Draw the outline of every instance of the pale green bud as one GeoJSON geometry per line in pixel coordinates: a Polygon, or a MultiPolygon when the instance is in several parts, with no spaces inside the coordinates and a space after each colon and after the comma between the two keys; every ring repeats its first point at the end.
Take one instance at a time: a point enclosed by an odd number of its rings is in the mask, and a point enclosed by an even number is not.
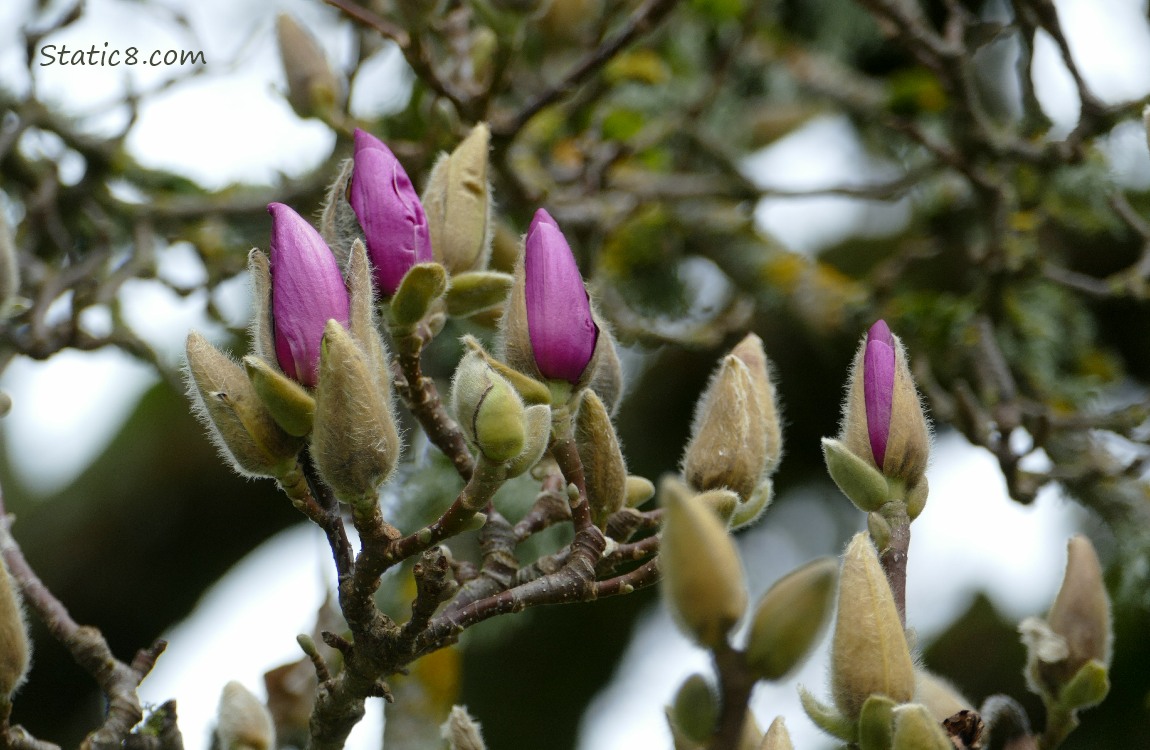
{"type": "Polygon", "coordinates": [[[844,555],[838,589],[838,605],[831,651],[831,685],[835,705],[842,714],[851,719],[858,719],[863,703],[872,695],[884,695],[898,703],[908,702],[913,695],[915,681],[913,664],[906,638],[890,588],[868,535],[861,531],[853,537],[844,555]]]}
{"type": "Polygon", "coordinates": [[[661,493],[665,511],[660,554],[663,573],[663,589],[671,611],[681,628],[704,647],[717,648],[725,643],[727,635],[747,608],[747,598],[741,563],[733,541],[727,532],[726,525],[713,511],[696,498],[683,497],[677,492],[661,493]]]}
{"type": "Polygon", "coordinates": [[[723,488],[731,489],[744,499],[749,499],[767,466],[767,434],[761,415],[757,392],[747,365],[738,357],[729,354],[724,359],[698,402],[691,438],[683,458],[683,474],[689,485],[700,491],[723,488]]]}
{"type": "Polygon", "coordinates": [[[696,673],[686,679],[677,691],[670,708],[670,717],[676,727],[686,739],[699,743],[706,743],[714,731],[719,715],[718,699],[712,687],[703,675],[696,673]]]}
{"type": "Polygon", "coordinates": [[[838,440],[823,437],[822,443],[825,460],[829,475],[843,493],[861,510],[868,512],[878,511],[881,506],[891,499],[887,481],[872,462],[865,461],[838,440]]]}
{"type": "Polygon", "coordinates": [[[552,422],[550,407],[539,404],[525,408],[524,415],[524,422],[526,434],[524,447],[521,453],[507,464],[506,477],[512,478],[520,475],[534,467],[544,456],[550,441],[552,422]]]}
{"type": "Polygon", "coordinates": [[[287,99],[296,114],[303,118],[313,117],[328,118],[342,104],[344,88],[316,39],[291,16],[282,12],[277,18],[276,27],[277,42],[288,85],[287,99]]]}
{"type": "Polygon", "coordinates": [[[316,412],[311,439],[312,453],[321,476],[341,500],[358,505],[376,502],[376,491],[390,476],[398,460],[400,443],[389,393],[380,391],[378,377],[372,370],[365,351],[345,328],[334,320],[329,320],[325,328],[316,389],[316,412]]]}
{"type": "Polygon", "coordinates": [[[738,504],[730,519],[730,529],[735,530],[746,527],[754,523],[760,518],[770,505],[773,499],[773,483],[769,478],[763,480],[755,489],[749,499],[738,504]]]}
{"type": "Polygon", "coordinates": [[[438,263],[419,263],[411,267],[404,276],[390,302],[391,323],[400,328],[407,328],[415,325],[432,311],[434,305],[445,293],[448,282],[447,271],[438,263]]]}
{"type": "Polygon", "coordinates": [[[700,493],[695,496],[696,501],[711,509],[729,528],[739,502],[739,497],[733,491],[725,489],[716,489],[700,493]]]}
{"type": "Polygon", "coordinates": [[[746,649],[747,664],[758,679],[775,680],[782,679],[800,664],[821,636],[831,610],[838,567],[834,558],[826,557],[811,562],[789,573],[774,584],[760,600],[753,614],[746,649]]]}
{"type": "Polygon", "coordinates": [[[867,514],[867,525],[868,531],[874,544],[877,549],[884,550],[890,546],[892,531],[890,524],[879,512],[871,512],[867,514]]]}
{"type": "Polygon", "coordinates": [[[551,392],[545,384],[510,367],[492,356],[485,350],[480,342],[471,335],[467,335],[462,338],[462,342],[469,350],[478,354],[486,364],[507,380],[518,393],[525,403],[530,405],[539,404],[549,405],[551,401],[551,392]]]}
{"type": "Polygon", "coordinates": [[[630,508],[636,508],[651,499],[655,493],[655,488],[653,483],[644,477],[635,475],[629,475],[626,480],[625,489],[625,505],[630,508]]]}
{"type": "Polygon", "coordinates": [[[279,477],[293,467],[302,442],[281,429],[260,399],[241,366],[213,346],[198,332],[190,332],[186,344],[188,393],[193,403],[193,412],[205,426],[221,455],[242,475],[257,477],[279,477]]]}
{"type": "Polygon", "coordinates": [[[841,714],[835,707],[822,703],[802,685],[798,686],[801,705],[804,711],[814,724],[824,731],[833,736],[849,743],[856,743],[858,738],[858,729],[857,718],[851,719],[841,714]]]}
{"type": "Polygon", "coordinates": [[[783,717],[779,716],[773,720],[766,733],[760,746],[759,750],[795,750],[783,717]]]}
{"type": "Polygon", "coordinates": [[[470,716],[465,707],[456,705],[452,707],[448,720],[440,728],[440,736],[447,742],[448,750],[485,750],[486,746],[482,738],[481,725],[470,716]]]}
{"type": "Polygon", "coordinates": [[[16,583],[12,578],[4,561],[0,557],[0,704],[10,700],[12,696],[25,680],[30,665],[31,645],[16,583]]]}
{"type": "Polygon", "coordinates": [[[624,507],[627,476],[626,466],[613,425],[603,403],[593,390],[585,390],[582,394],[575,422],[575,436],[577,448],[584,471],[587,496],[593,521],[601,529],[605,528],[609,516],[624,507]]]}
{"type": "Polygon", "coordinates": [[[941,726],[931,715],[927,708],[918,703],[897,707],[894,711],[894,727],[893,750],[954,750],[954,746],[941,726]]]}
{"type": "Polygon", "coordinates": [[[239,682],[231,681],[224,686],[220,699],[217,712],[216,737],[221,750],[275,750],[275,732],[273,720],[265,705],[239,682]]]}
{"type": "Polygon", "coordinates": [[[924,509],[928,498],[929,488],[929,484],[925,474],[919,481],[907,488],[906,493],[906,499],[907,513],[910,520],[916,519],[924,509]]]}
{"type": "Polygon", "coordinates": [[[859,735],[858,742],[859,750],[888,750],[891,746],[893,735],[893,717],[896,704],[889,698],[884,695],[871,695],[863,704],[860,714],[858,724],[859,735]]]}
{"type": "Polygon", "coordinates": [[[461,360],[452,382],[452,406],[464,434],[491,461],[500,463],[512,460],[523,452],[528,437],[524,421],[525,406],[514,388],[475,352],[471,350],[461,360]]]}
{"type": "Polygon", "coordinates": [[[939,676],[919,666],[915,671],[916,679],[915,693],[913,698],[914,702],[924,705],[935,720],[940,722],[964,710],[971,710],[974,704],[967,698],[961,694],[953,684],[939,676]]]}
{"type": "Polygon", "coordinates": [[[11,312],[15,301],[20,289],[20,271],[15,241],[3,210],[0,207],[0,320],[6,318],[11,312]]]}
{"type": "Polygon", "coordinates": [[[453,274],[445,299],[448,314],[454,317],[466,317],[504,306],[514,278],[510,274],[494,271],[475,271],[453,274]]]}
{"type": "Polygon", "coordinates": [[[305,436],[310,432],[314,418],[315,402],[311,394],[296,381],[288,377],[261,357],[250,355],[243,358],[243,366],[256,393],[276,422],[287,434],[299,437],[305,436]]]}
{"type": "Polygon", "coordinates": [[[487,175],[490,132],[486,123],[478,123],[450,155],[441,154],[432,169],[422,198],[435,259],[444,265],[452,276],[470,271],[486,269],[491,247],[491,190],[487,175]]]}

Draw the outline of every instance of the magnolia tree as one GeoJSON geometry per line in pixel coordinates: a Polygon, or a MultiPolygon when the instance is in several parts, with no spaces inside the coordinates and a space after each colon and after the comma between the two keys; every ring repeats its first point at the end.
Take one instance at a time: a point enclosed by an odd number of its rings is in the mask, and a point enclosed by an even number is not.
{"type": "MultiPolygon", "coordinates": [[[[26,153],[0,150],[6,186],[23,205],[22,223],[0,232],[4,359],[115,345],[164,366],[121,321],[102,339],[77,323],[85,305],[114,298],[125,278],[150,273],[144,262],[116,263],[112,243],[78,263],[44,248],[83,233],[91,216],[128,216],[141,244],[158,224],[193,237],[214,285],[239,267],[237,250],[216,244],[219,216],[268,238],[246,256],[253,300],[246,355],[189,332],[182,369],[193,410],[226,462],[242,476],[264,480],[326,537],[337,584],[312,633],[298,636],[301,660],[268,672],[266,702],[250,686],[230,681],[220,695],[214,740],[222,749],[341,748],[373,699],[388,702],[388,747],[484,748],[483,716],[457,704],[425,711],[410,676],[452,649],[470,628],[545,605],[573,605],[658,588],[684,635],[708,653],[714,669],[686,678],[665,711],[676,749],[775,750],[793,747],[782,716],[763,730],[747,706],[756,683],[787,681],[831,625],[829,685],[797,686],[806,715],[834,742],[862,750],[1041,749],[1071,746],[1080,715],[1111,692],[1112,613],[1099,556],[1087,535],[1069,539],[1063,582],[1047,613],[1017,624],[1025,654],[1012,668],[1041,703],[1037,713],[1003,689],[974,701],[923,665],[905,598],[914,521],[932,507],[926,475],[933,430],[924,405],[997,458],[1012,496],[1025,503],[1056,480],[1111,523],[1126,594],[1137,600],[1148,543],[1141,457],[1123,464],[1100,436],[1145,448],[1146,395],[1136,360],[1106,395],[1137,393],[1116,406],[1091,403],[1080,370],[1101,357],[1081,299],[1143,294],[1146,259],[1109,274],[1075,267],[1070,218],[1104,212],[1109,223],[1076,232],[1125,231],[1147,246],[1150,230],[1125,192],[1110,187],[1108,206],[1080,206],[1095,141],[1137,110],[1137,103],[1103,104],[1078,72],[1052,4],[1013,2],[1010,21],[991,23],[955,2],[921,9],[901,2],[867,2],[866,30],[886,32],[906,55],[884,80],[865,58],[838,61],[802,34],[804,10],[754,3],[596,2],[385,3],[376,8],[333,0],[365,40],[391,39],[418,80],[402,123],[356,122],[344,89],[363,61],[337,72],[306,30],[286,15],[276,21],[291,106],[341,134],[340,146],[307,190],[197,193],[189,208],[144,169],[124,171],[158,200],[131,209],[99,188],[77,219],[56,195],[26,153]],[[906,175],[893,184],[830,190],[880,200],[921,188],[922,216],[862,273],[764,247],[744,205],[769,193],[747,183],[734,156],[691,123],[706,112],[739,112],[761,61],[785,65],[789,81],[899,142],[906,175]],[[804,332],[860,342],[852,363],[817,401],[842,403],[837,436],[822,438],[821,462],[860,526],[839,558],[817,558],[789,572],[752,603],[733,534],[753,524],[769,524],[786,435],[791,457],[818,452],[817,420],[783,401],[788,370],[775,364],[804,332]],[[646,477],[630,472],[615,422],[627,388],[617,342],[707,346],[722,355],[700,394],[678,462],[646,477]],[[676,282],[693,266],[681,261],[699,239],[718,240],[697,251],[727,281],[725,302],[694,313],[685,286],[659,277],[677,295],[678,323],[645,311],[643,274],[659,275],[663,243],[675,242],[676,282]],[[1040,30],[1061,45],[1083,104],[1078,128],[1053,136],[1029,83],[1030,48],[1040,30]],[[1001,115],[977,86],[986,62],[976,54],[1005,34],[1021,44],[1022,118],[1001,115]],[[572,50],[576,59],[532,96],[533,64],[572,50]],[[698,90],[685,109],[658,96],[678,66],[698,90]],[[773,305],[801,324],[780,333],[748,312],[773,305]],[[961,266],[965,286],[951,290],[921,259],[961,266]],[[71,290],[71,325],[48,325],[47,306],[71,290]],[[572,246],[591,245],[595,282],[586,284],[572,246]],[[1041,447],[1052,467],[1023,469],[1021,460],[1041,447]],[[1046,314],[1068,330],[1053,352],[1046,314]],[[544,33],[557,49],[537,45],[530,32],[544,33]]],[[[123,662],[98,628],[80,624],[31,567],[9,515],[0,534],[0,747],[49,749],[15,721],[32,659],[25,609],[95,678],[106,704],[84,747],[182,748],[176,702],[144,706],[136,692],[165,648],[161,641],[123,662]]],[[[126,132],[105,153],[83,137],[64,138],[111,181],[126,132]]],[[[27,102],[12,106],[16,123],[72,132],[27,102]]],[[[58,27],[26,34],[31,50],[58,27]]]]}

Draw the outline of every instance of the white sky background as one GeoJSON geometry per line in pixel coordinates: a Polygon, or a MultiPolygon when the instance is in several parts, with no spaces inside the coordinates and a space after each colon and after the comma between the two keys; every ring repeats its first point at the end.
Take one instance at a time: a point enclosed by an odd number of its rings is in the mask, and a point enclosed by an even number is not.
{"type": "MultiPolygon", "coordinates": [[[[350,53],[350,35],[329,8],[310,0],[238,3],[231,0],[167,1],[188,15],[196,34],[190,36],[148,6],[126,0],[90,0],[84,21],[44,43],[204,50],[211,73],[148,101],[132,134],[130,146],[143,163],[175,169],[210,186],[303,173],[327,154],[333,137],[323,126],[298,119],[276,91],[283,88],[272,28],[276,11],[287,9],[318,35],[332,58],[342,63],[350,53]]],[[[1028,509],[1008,502],[992,459],[950,437],[939,442],[931,472],[932,500],[915,527],[907,608],[922,637],[929,639],[966,606],[973,591],[987,588],[995,603],[1013,619],[1043,611],[1053,595],[1063,564],[1065,539],[1074,527],[1078,512],[1050,491],[1028,509]]],[[[330,559],[320,537],[301,527],[265,544],[206,596],[193,619],[169,635],[173,644],[143,688],[147,700],[177,697],[188,748],[205,747],[214,704],[225,681],[235,678],[260,691],[263,670],[296,656],[295,634],[309,629],[330,559]],[[241,644],[220,642],[209,633],[260,632],[260,638],[241,644]]],[[[45,363],[18,360],[0,380],[16,405],[0,426],[6,433],[10,461],[20,480],[46,495],[73,480],[113,436],[155,374],[115,351],[88,353],[66,352],[45,363]]],[[[619,666],[620,676],[599,698],[586,719],[581,749],[598,750],[650,747],[653,737],[666,737],[661,709],[684,676],[707,667],[705,655],[677,634],[660,608],[639,621],[637,638],[619,666]]],[[[1150,38],[1142,2],[1135,0],[1064,0],[1057,4],[1077,59],[1096,92],[1108,101],[1142,97],[1150,90],[1150,38]]],[[[766,187],[807,189],[882,180],[894,168],[869,158],[845,118],[821,118],[746,161],[747,173],[766,187]]],[[[811,253],[856,231],[889,232],[907,219],[910,207],[827,198],[763,200],[756,214],[762,228],[794,251],[811,253]]],[[[98,126],[110,130],[123,121],[124,111],[113,107],[128,81],[139,90],[151,87],[174,69],[52,67],[37,68],[39,91],[80,115],[99,113],[98,126]]],[[[189,327],[205,328],[202,297],[179,298],[155,282],[135,281],[121,295],[127,314],[148,341],[175,362],[189,327]]],[[[740,539],[754,592],[761,592],[777,577],[798,564],[802,541],[818,531],[817,514],[801,523],[785,507],[740,539]]],[[[1078,107],[1075,91],[1051,41],[1039,40],[1035,70],[1039,98],[1060,129],[1072,128],[1078,107]]],[[[352,97],[353,110],[364,116],[400,107],[406,94],[401,64],[390,50],[375,58],[352,97]]],[[[18,27],[28,16],[34,0],[6,0],[0,4],[0,85],[26,91],[18,27]]],[[[1118,128],[1109,144],[1117,178],[1129,185],[1150,185],[1150,161],[1141,127],[1118,128]]],[[[818,734],[802,714],[789,684],[784,691],[759,687],[753,705],[764,728],[776,712],[785,714],[798,748],[816,748],[818,734]]],[[[161,251],[161,274],[191,283],[204,272],[189,247],[177,245],[161,251]]],[[[238,321],[245,317],[246,284],[240,279],[217,294],[238,321]]],[[[799,680],[822,696],[825,665],[817,657],[800,672],[799,680]]],[[[357,747],[372,747],[378,724],[363,727],[357,747]]],[[[31,140],[23,146],[52,153],[57,144],[31,140]]],[[[96,311],[86,323],[95,328],[107,324],[96,311]]]]}

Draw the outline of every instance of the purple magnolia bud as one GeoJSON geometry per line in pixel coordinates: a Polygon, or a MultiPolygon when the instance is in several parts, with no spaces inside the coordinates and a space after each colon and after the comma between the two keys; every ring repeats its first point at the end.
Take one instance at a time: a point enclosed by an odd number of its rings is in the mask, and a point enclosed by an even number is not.
{"type": "Polygon", "coordinates": [[[883,468],[890,429],[895,381],[895,345],[893,336],[885,321],[879,319],[868,331],[865,347],[863,366],[864,398],[870,444],[875,464],[883,468]]]}
{"type": "Polygon", "coordinates": [[[393,295],[411,265],[433,261],[429,230],[424,210],[410,179],[395,156],[383,142],[363,130],[356,129],[354,135],[355,147],[353,159],[354,166],[348,189],[348,199],[364,232],[368,254],[374,270],[374,281],[378,291],[387,296],[393,295]]]}
{"type": "Polygon", "coordinates": [[[317,231],[291,208],[281,203],[270,203],[268,209],[273,221],[270,245],[270,261],[272,281],[272,309],[276,357],[284,373],[306,386],[315,387],[324,328],[328,320],[333,319],[347,327],[349,314],[349,299],[346,287],[336,259],[317,231]]]}
{"type": "Polygon", "coordinates": [[[590,362],[595,350],[599,330],[592,317],[589,298],[581,276],[567,241],[556,223],[544,208],[535,213],[526,238],[524,268],[526,317],[531,346],[536,364],[544,377],[577,383],[590,362]]]}

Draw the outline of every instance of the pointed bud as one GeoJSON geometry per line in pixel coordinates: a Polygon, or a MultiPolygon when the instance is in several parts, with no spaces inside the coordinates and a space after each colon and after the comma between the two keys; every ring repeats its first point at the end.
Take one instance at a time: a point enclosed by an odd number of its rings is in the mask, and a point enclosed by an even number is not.
{"type": "Polygon", "coordinates": [[[872,544],[865,532],[854,535],[844,555],[838,590],[838,606],[831,653],[831,684],[835,705],[848,718],[857,720],[863,704],[870,695],[884,695],[899,703],[910,701],[914,691],[914,671],[909,649],[891,591],[872,544]]]}
{"type": "Polygon", "coordinates": [[[858,722],[857,717],[853,719],[844,716],[833,706],[822,703],[813,694],[800,684],[798,688],[800,700],[804,712],[814,724],[825,732],[848,743],[856,743],[858,739],[858,722]]]}
{"type": "Polygon", "coordinates": [[[347,278],[350,305],[348,329],[365,354],[369,368],[376,382],[376,387],[390,403],[392,384],[389,352],[380,334],[376,315],[375,292],[371,279],[371,270],[363,241],[354,240],[350,249],[347,271],[347,278]]]}
{"type": "Polygon", "coordinates": [[[597,393],[611,415],[614,416],[617,411],[624,392],[624,378],[615,339],[609,328],[600,320],[593,309],[592,313],[600,332],[590,367],[593,373],[588,387],[597,393]]]}
{"type": "Polygon", "coordinates": [[[200,334],[193,331],[188,335],[186,347],[188,394],[193,403],[193,411],[205,427],[223,458],[231,463],[239,474],[256,477],[279,477],[294,466],[302,442],[282,430],[262,403],[242,367],[214,347],[200,334]]]}
{"type": "Polygon", "coordinates": [[[782,455],[782,436],[776,392],[771,375],[771,367],[764,350],[762,339],[754,333],[750,333],[730,352],[746,364],[750,377],[750,381],[756,392],[760,415],[766,434],[766,460],[764,470],[765,474],[772,474],[777,467],[782,455]]]}
{"type": "Polygon", "coordinates": [[[747,366],[740,358],[729,354],[723,360],[697,404],[691,440],[687,447],[683,462],[683,474],[689,484],[699,490],[726,488],[736,492],[742,499],[749,499],[767,466],[767,435],[757,394],[747,366]]]}
{"type": "Polygon", "coordinates": [[[644,477],[635,475],[629,475],[626,480],[625,491],[625,505],[630,508],[636,508],[648,501],[655,495],[655,488],[652,482],[644,477]]]}
{"type": "Polygon", "coordinates": [[[270,247],[270,270],[272,285],[272,313],[277,361],[285,374],[306,386],[313,387],[316,382],[321,342],[327,320],[336,320],[342,325],[347,325],[349,301],[343,278],[335,258],[316,230],[293,210],[282,203],[271,203],[267,208],[273,219],[270,247]]]}
{"type": "Polygon", "coordinates": [[[277,16],[276,27],[277,43],[288,86],[287,100],[294,110],[301,118],[316,117],[323,118],[332,114],[343,99],[343,86],[331,66],[317,40],[289,14],[282,13],[277,16]]]}
{"type": "Polygon", "coordinates": [[[753,614],[746,650],[748,665],[758,679],[775,680],[782,679],[801,663],[821,636],[831,610],[838,567],[834,558],[826,557],[811,562],[786,575],[774,584],[761,599],[753,614]]]}
{"type": "Polygon", "coordinates": [[[275,335],[272,311],[272,284],[269,257],[259,250],[254,248],[248,254],[248,268],[251,281],[253,298],[253,317],[250,327],[253,353],[278,369],[278,359],[276,354],[275,335]]]}
{"type": "Polygon", "coordinates": [[[423,198],[434,257],[448,269],[452,276],[469,271],[477,271],[486,268],[491,246],[491,193],[487,175],[490,132],[485,123],[478,123],[450,155],[442,154],[431,171],[423,198]]]}
{"type": "Polygon", "coordinates": [[[516,269],[515,281],[503,321],[506,362],[526,373],[544,379],[562,380],[578,386],[586,384],[594,373],[590,366],[599,336],[599,328],[593,318],[587,292],[567,241],[556,223],[543,208],[536,212],[525,240],[522,258],[516,269]]]}
{"type": "Polygon", "coordinates": [[[432,310],[433,304],[442,297],[447,288],[448,280],[446,270],[437,263],[420,263],[410,267],[401,280],[392,297],[389,307],[392,325],[400,329],[412,327],[425,317],[432,310]]]}
{"type": "Polygon", "coordinates": [[[676,727],[686,739],[699,743],[706,743],[714,731],[719,712],[718,699],[711,686],[703,675],[696,673],[688,677],[679,688],[674,697],[669,714],[676,727]]]}
{"type": "Polygon", "coordinates": [[[314,398],[297,382],[287,377],[260,357],[250,355],[243,358],[243,365],[254,390],[277,424],[289,435],[300,437],[306,436],[310,432],[314,418],[315,404],[314,398]]]}
{"type": "Polygon", "coordinates": [[[496,308],[505,306],[514,278],[510,274],[494,271],[472,271],[452,274],[450,287],[447,292],[446,299],[447,313],[454,317],[466,317],[496,308]]]}
{"type": "Polygon", "coordinates": [[[578,451],[585,475],[586,490],[593,521],[601,529],[605,528],[609,516],[624,507],[627,476],[626,466],[613,425],[603,403],[593,391],[585,390],[581,398],[575,424],[575,437],[578,451]]]}
{"type": "Polygon", "coordinates": [[[512,368],[494,357],[484,349],[481,343],[471,335],[467,335],[462,338],[462,342],[469,351],[477,353],[485,363],[506,379],[519,394],[526,404],[538,404],[549,405],[551,401],[551,392],[543,383],[512,368]]]}
{"type": "Polygon", "coordinates": [[[842,492],[857,507],[865,512],[878,511],[891,497],[891,492],[886,479],[872,463],[861,458],[850,450],[839,440],[823,437],[822,442],[824,457],[829,475],[842,492]]]}
{"type": "Polygon", "coordinates": [[[374,269],[374,281],[381,294],[389,297],[394,294],[402,278],[414,264],[432,262],[431,243],[424,211],[408,175],[389,148],[381,141],[363,130],[355,129],[354,165],[348,188],[348,200],[357,217],[365,237],[368,254],[374,269]]]}
{"type": "Polygon", "coordinates": [[[527,436],[523,402],[508,382],[488,365],[477,352],[468,352],[461,360],[452,382],[452,407],[464,433],[491,462],[502,463],[516,458],[524,449],[527,436]]]}
{"type": "Polygon", "coordinates": [[[773,498],[773,482],[769,479],[764,479],[753,491],[750,498],[743,502],[739,502],[730,519],[730,527],[732,531],[744,528],[757,522],[771,505],[773,498]]]}
{"type": "Polygon", "coordinates": [[[766,732],[759,750],[794,750],[793,744],[788,731],[787,731],[784,718],[780,716],[775,718],[766,732]]]}
{"type": "Polygon", "coordinates": [[[316,411],[311,440],[312,452],[319,473],[340,499],[353,504],[375,504],[377,488],[389,478],[398,460],[400,445],[389,394],[380,391],[377,376],[372,372],[367,355],[346,328],[330,320],[324,334],[319,380],[316,390],[316,411]]]}
{"type": "Polygon", "coordinates": [[[217,714],[216,736],[221,750],[275,750],[275,733],[273,721],[267,709],[259,699],[238,682],[232,681],[226,684],[222,691],[217,714]]]}
{"type": "Polygon", "coordinates": [[[663,567],[663,590],[671,611],[681,628],[704,647],[717,648],[725,643],[728,634],[746,609],[747,597],[740,560],[733,541],[727,532],[725,523],[711,510],[696,498],[682,497],[676,492],[662,493],[665,512],[660,555],[663,567]]]}
{"type": "Polygon", "coordinates": [[[910,372],[905,349],[899,339],[891,333],[885,322],[880,320],[872,326],[859,349],[852,366],[850,384],[844,407],[841,440],[851,452],[876,466],[885,476],[901,480],[909,486],[921,479],[925,471],[930,449],[930,431],[910,372]]]}
{"type": "Polygon", "coordinates": [[[24,682],[30,665],[31,645],[16,582],[12,578],[4,561],[0,558],[0,704],[10,701],[11,697],[24,682]]]}
{"type": "Polygon", "coordinates": [[[954,746],[940,725],[930,714],[926,707],[916,704],[897,707],[894,712],[894,727],[893,750],[954,750],[954,746]]]}
{"type": "Polygon", "coordinates": [[[469,714],[465,707],[456,705],[452,707],[448,720],[440,728],[440,736],[448,743],[448,750],[485,750],[486,746],[482,738],[481,727],[469,714]]]}

